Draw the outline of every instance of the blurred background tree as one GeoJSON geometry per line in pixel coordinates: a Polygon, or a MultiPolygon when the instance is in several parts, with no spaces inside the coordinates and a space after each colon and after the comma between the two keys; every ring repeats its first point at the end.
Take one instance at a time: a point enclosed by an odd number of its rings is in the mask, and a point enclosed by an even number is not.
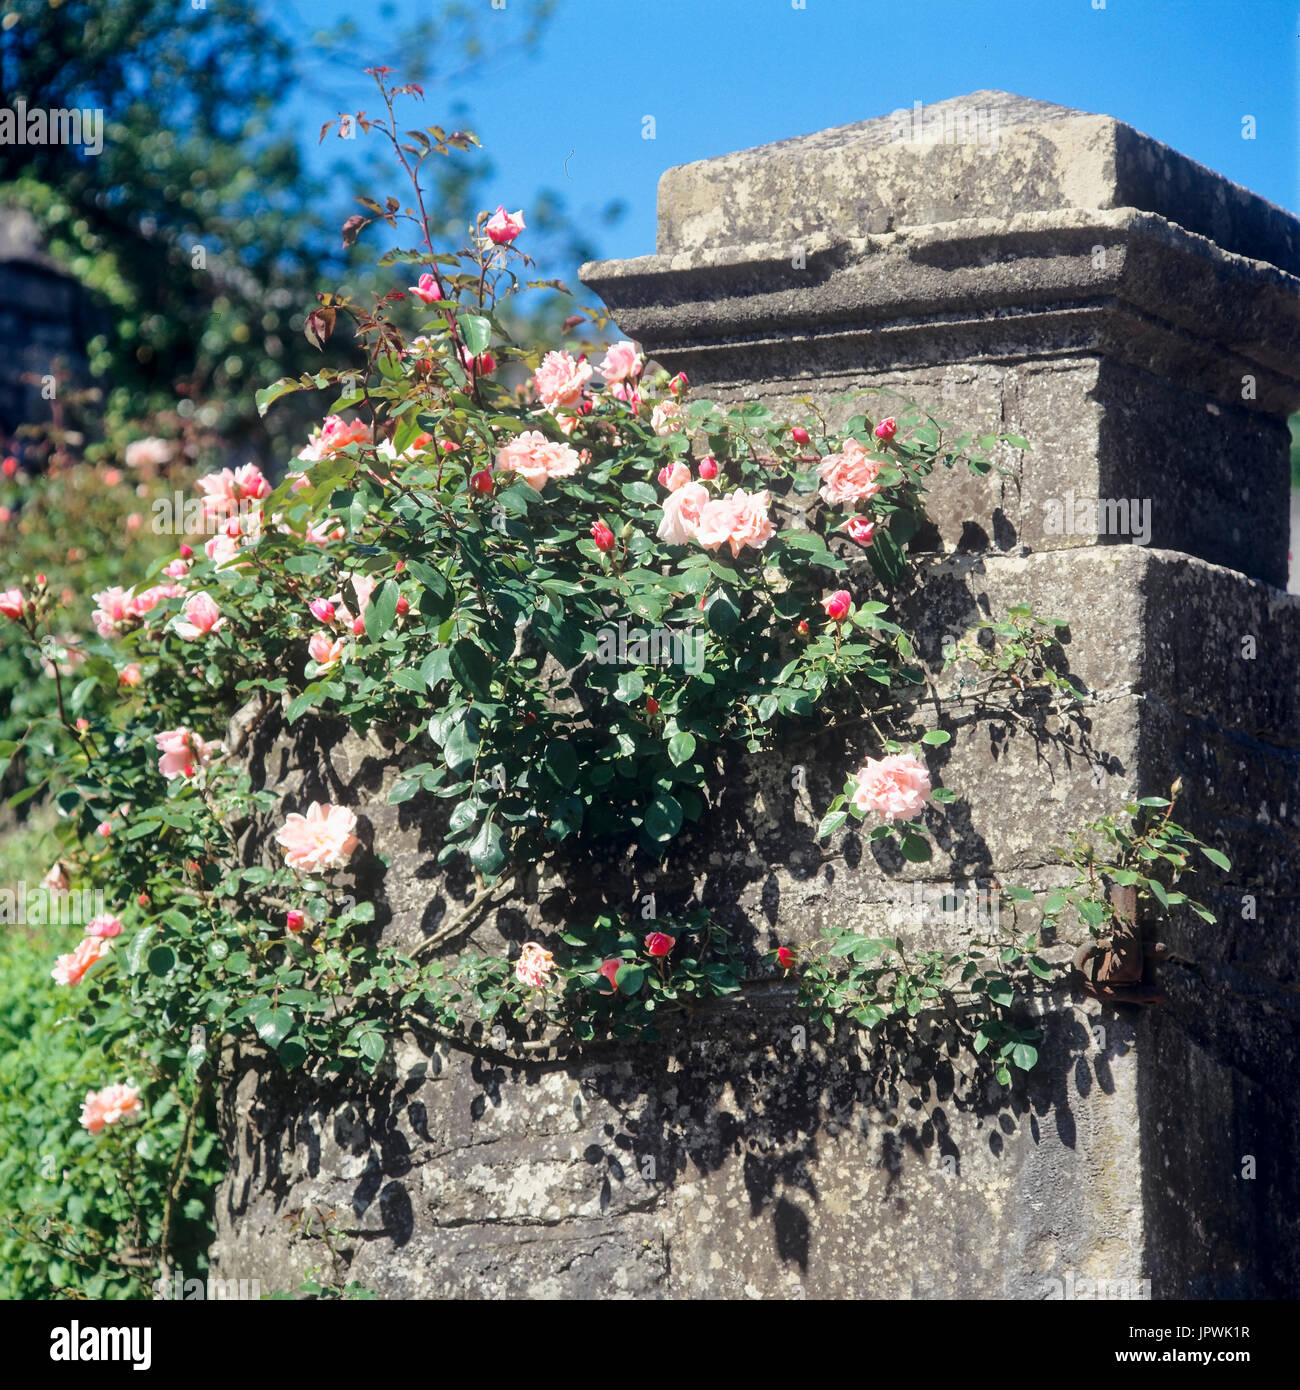
{"type": "MultiPolygon", "coordinates": [[[[297,129],[288,105],[295,88],[313,90],[330,71],[355,77],[363,63],[387,63],[405,79],[429,82],[426,107],[410,123],[472,126],[472,114],[456,101],[456,81],[510,47],[531,48],[554,8],[554,0],[519,0],[526,24],[491,25],[491,7],[454,0],[432,7],[385,4],[365,17],[307,37],[282,33],[273,7],[237,0],[197,8],[185,0],[0,0],[0,84],[10,105],[21,96],[30,108],[102,109],[105,141],[98,157],[79,147],[0,144],[0,203],[24,208],[35,217],[47,253],[79,279],[105,312],[103,332],[91,343],[91,367],[104,395],[98,412],[107,431],[176,407],[180,386],[182,415],[197,411],[233,454],[283,459],[293,439],[269,437],[253,406],[253,391],[280,376],[318,368],[322,357],[302,339],[302,321],[320,288],[365,289],[377,247],[370,234],[348,253],[338,233],[360,191],[383,194],[378,141],[334,139],[339,153],[327,181],[308,175],[303,141],[315,142],[320,128],[297,129]]],[[[530,248],[545,276],[568,276],[598,248],[574,226],[559,195],[540,189],[529,203],[530,248]]],[[[443,234],[459,246],[491,172],[490,158],[475,152],[440,162],[430,203],[443,234]]],[[[537,332],[555,325],[572,307],[551,296],[536,303],[537,332]]],[[[303,437],[291,411],[276,411],[274,427],[303,437]]]]}

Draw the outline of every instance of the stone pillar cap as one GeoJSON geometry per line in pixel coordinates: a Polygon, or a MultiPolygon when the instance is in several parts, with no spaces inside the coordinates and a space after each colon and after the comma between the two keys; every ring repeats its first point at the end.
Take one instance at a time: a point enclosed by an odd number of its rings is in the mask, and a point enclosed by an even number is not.
{"type": "Polygon", "coordinates": [[[880,117],[668,169],[659,182],[658,253],[667,258],[748,244],[792,244],[811,238],[838,241],[975,218],[1009,219],[1026,213],[1076,209],[1133,209],[1156,214],[1233,252],[1300,275],[1300,218],[1116,119],[987,89],[931,105],[915,104],[880,117]]]}

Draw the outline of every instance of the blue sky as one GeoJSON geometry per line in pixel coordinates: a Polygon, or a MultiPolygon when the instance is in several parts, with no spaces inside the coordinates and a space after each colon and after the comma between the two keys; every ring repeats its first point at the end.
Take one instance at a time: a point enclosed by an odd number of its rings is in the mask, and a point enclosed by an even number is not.
{"type": "MultiPolygon", "coordinates": [[[[1115,116],[1292,210],[1300,210],[1300,164],[1297,153],[1297,64],[1300,60],[1300,4],[1287,0],[1104,0],[1004,0],[808,0],[801,10],[788,0],[562,0],[538,48],[528,55],[512,52],[455,87],[497,168],[492,201],[526,208],[533,189],[544,184],[564,193],[573,211],[592,215],[614,197],[627,202],[626,217],[596,238],[607,257],[643,254],[654,250],[656,184],[661,171],[673,165],[990,87],[1115,116]],[[1242,139],[1244,116],[1255,117],[1256,139],[1242,139]],[[646,115],[655,117],[656,139],[641,138],[646,115]]],[[[391,37],[407,21],[429,10],[430,0],[393,0],[366,8],[333,0],[268,0],[268,6],[301,47],[310,82],[294,101],[293,118],[313,133],[341,108],[374,107],[362,78],[354,83],[345,67],[311,62],[314,28],[349,14],[360,29],[356,67],[378,60],[403,69],[391,37]]],[[[483,22],[518,34],[524,21],[522,0],[509,0],[483,22]]],[[[424,123],[444,119],[454,92],[431,82],[424,123]]],[[[325,168],[329,147],[311,156],[325,168]]]]}

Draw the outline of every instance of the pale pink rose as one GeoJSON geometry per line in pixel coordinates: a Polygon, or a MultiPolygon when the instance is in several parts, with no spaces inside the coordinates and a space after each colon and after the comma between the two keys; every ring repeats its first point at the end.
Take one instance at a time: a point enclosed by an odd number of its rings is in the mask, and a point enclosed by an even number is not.
{"type": "Polygon", "coordinates": [[[345,579],[350,579],[358,601],[357,616],[364,619],[371,597],[378,583],[377,579],[369,575],[354,572],[344,576],[345,579]]]}
{"type": "Polygon", "coordinates": [[[702,513],[709,503],[709,493],[701,483],[688,481],[665,498],[663,506],[663,516],[657,531],[659,538],[670,544],[683,544],[696,537],[702,513]]]}
{"type": "Polygon", "coordinates": [[[880,490],[880,485],[876,480],[884,461],[870,456],[862,445],[855,438],[845,441],[842,452],[827,456],[816,470],[824,482],[819,493],[827,503],[834,505],[854,502],[875,496],[880,490]]]}
{"type": "Polygon", "coordinates": [[[693,479],[688,465],[679,460],[661,469],[658,478],[659,483],[670,491],[675,491],[693,479]]]}
{"type": "Polygon", "coordinates": [[[342,865],[360,844],[354,833],[357,823],[355,814],[346,808],[318,802],[310,806],[306,816],[295,813],[289,815],[275,838],[282,848],[287,865],[299,872],[313,872],[342,865]]]}
{"type": "Polygon", "coordinates": [[[220,630],[227,623],[214,600],[204,591],[189,597],[182,610],[182,615],[174,621],[174,630],[185,640],[192,641],[220,630]]]}
{"type": "Polygon", "coordinates": [[[241,548],[239,540],[223,533],[212,537],[204,544],[205,555],[213,561],[217,568],[223,568],[234,562],[239,556],[241,548]]]}
{"type": "Polygon", "coordinates": [[[50,891],[59,892],[68,892],[71,887],[71,881],[61,861],[56,861],[51,866],[42,880],[42,887],[50,891]]]}
{"type": "MultiPolygon", "coordinates": [[[[0,593],[0,615],[10,619],[18,620],[21,616],[24,604],[24,596],[21,590],[15,587],[0,593]]],[[[106,636],[111,634],[100,634],[106,636]]]]}
{"type": "Polygon", "coordinates": [[[344,639],[340,637],[333,640],[323,632],[314,632],[308,642],[309,654],[321,670],[334,666],[342,659],[344,648],[344,639]]]}
{"type": "Polygon", "coordinates": [[[139,686],[143,680],[143,674],[140,666],[136,663],[128,663],[122,670],[119,677],[120,683],[129,687],[139,686]]]}
{"type": "Polygon", "coordinates": [[[206,741],[183,726],[174,730],[166,731],[155,735],[155,743],[161,755],[158,767],[160,773],[169,780],[179,777],[192,778],[197,768],[208,766],[216,755],[225,749],[219,741],[206,741]]]}
{"type": "Polygon", "coordinates": [[[887,822],[914,819],[930,799],[932,791],[928,768],[912,754],[894,754],[879,760],[869,759],[854,777],[855,785],[851,800],[858,810],[877,813],[887,822]]]}
{"type": "Polygon", "coordinates": [[[332,415],[325,419],[321,427],[313,432],[306,447],[297,455],[300,460],[314,461],[336,454],[352,443],[365,443],[370,437],[370,429],[361,421],[345,422],[340,416],[332,415]]]}
{"type": "Polygon", "coordinates": [[[310,613],[321,623],[328,624],[334,621],[336,614],[336,603],[330,599],[318,598],[310,601],[309,606],[310,613]]]}
{"type": "Polygon", "coordinates": [[[90,615],[100,637],[110,638],[121,634],[138,619],[132,592],[117,585],[92,595],[98,607],[90,615]]]}
{"type": "Polygon", "coordinates": [[[681,430],[684,424],[681,415],[681,406],[677,400],[664,400],[653,408],[651,419],[651,426],[655,433],[662,437],[681,430]]]}
{"type": "Polygon", "coordinates": [[[143,1113],[138,1088],[123,1084],[114,1084],[98,1092],[88,1092],[82,1107],[80,1124],[93,1135],[98,1135],[105,1127],[114,1125],[124,1120],[133,1119],[143,1113]]]}
{"type": "Polygon", "coordinates": [[[769,517],[770,496],[767,490],[751,493],[738,488],[730,497],[732,512],[732,531],[728,538],[734,558],[738,556],[742,548],[746,547],[762,550],[775,534],[775,528],[769,517]]]}
{"type": "Polygon", "coordinates": [[[488,237],[496,244],[509,244],[526,228],[522,209],[512,214],[507,213],[503,205],[499,205],[498,209],[487,222],[484,229],[488,237]]]}
{"type": "Polygon", "coordinates": [[[111,914],[106,913],[95,916],[86,926],[85,931],[86,937],[106,939],[117,937],[123,930],[123,924],[121,919],[111,914]]]}
{"type": "Polygon", "coordinates": [[[58,956],[50,975],[59,985],[71,987],[76,985],[93,965],[111,951],[110,940],[100,937],[84,936],[72,953],[58,956]]]}
{"type": "Polygon", "coordinates": [[[152,587],[132,596],[131,605],[134,615],[144,620],[160,602],[182,595],[184,590],[176,584],[166,584],[152,587]]]}
{"type": "Polygon", "coordinates": [[[515,472],[536,491],[541,491],[549,479],[570,476],[576,472],[580,462],[578,454],[568,445],[550,441],[538,431],[530,431],[517,436],[498,451],[494,464],[495,470],[515,472]]]}
{"type": "Polygon", "coordinates": [[[521,949],[521,954],[515,966],[515,977],[522,983],[536,989],[544,988],[554,964],[552,953],[542,948],[537,942],[526,942],[521,949]]]}
{"type": "Polygon", "coordinates": [[[731,494],[708,502],[703,508],[695,532],[695,540],[711,552],[730,540],[736,523],[731,494]]]}
{"type": "Polygon", "coordinates": [[[104,469],[102,476],[104,484],[108,487],[114,487],[121,483],[123,478],[121,471],[115,468],[109,467],[104,469]]]}
{"type": "Polygon", "coordinates": [[[534,375],[533,384],[538,396],[547,409],[554,413],[558,407],[574,407],[580,402],[584,387],[593,375],[589,362],[580,361],[563,351],[553,351],[546,354],[534,375]]]}
{"type": "Polygon", "coordinates": [[[169,562],[162,572],[170,578],[177,580],[182,580],[188,576],[192,562],[182,558],[178,558],[169,562]]]}
{"type": "Polygon", "coordinates": [[[173,453],[173,445],[168,441],[154,437],[134,441],[126,446],[124,454],[125,463],[131,468],[150,467],[158,467],[170,461],[173,453]]]}
{"type": "Polygon", "coordinates": [[[635,378],[640,374],[645,361],[633,342],[624,340],[610,346],[599,366],[599,372],[608,386],[635,378]]]}

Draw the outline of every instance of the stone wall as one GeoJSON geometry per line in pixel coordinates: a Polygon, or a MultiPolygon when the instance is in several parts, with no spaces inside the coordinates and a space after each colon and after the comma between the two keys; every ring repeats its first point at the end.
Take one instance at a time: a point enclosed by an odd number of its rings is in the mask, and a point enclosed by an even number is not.
{"type": "MultiPolygon", "coordinates": [[[[1015,431],[1034,443],[990,478],[939,477],[932,492],[938,532],[911,615],[933,664],[945,635],[1020,600],[1069,621],[1069,668],[1091,691],[1081,727],[976,723],[945,705],[940,719],[955,735],[934,763],[963,796],[936,825],[937,859],[914,867],[851,835],[831,853],[813,839],[820,810],[872,744],[856,732],[820,732],[743,767],[663,864],[589,858],[537,875],[471,934],[480,950],[538,936],[600,909],[628,913],[647,891],[668,911],[696,897],[741,932],[753,954],[809,939],[831,921],[881,930],[898,880],[1059,882],[1051,847],[1092,816],[1185,779],[1179,817],[1232,856],[1233,872],[1200,888],[1223,921],[1176,920],[1166,937],[1191,963],[1159,966],[1166,1005],[1147,1011],[1105,1007],[1059,989],[1044,1002],[1041,1064],[1006,1091],[932,1019],[909,1057],[862,1038],[829,1042],[796,1013],[780,980],[657,1044],[523,1060],[410,1032],[388,1074],[371,1085],[308,1083],[249,1050],[228,1056],[223,1107],[232,1168],[219,1207],[218,1272],[281,1288],[322,1262],[392,1297],[1044,1297],[1068,1281],[1107,1280],[1127,1295],[1253,1297],[1300,1293],[1294,1076],[1300,1033],[1294,876],[1300,832],[1300,727],[1296,715],[1300,606],[1286,595],[1287,414],[1299,404],[1300,222],[1115,121],[987,92],[939,107],[996,114],[997,142],[916,144],[889,117],[667,172],[661,185],[659,255],[583,269],[624,331],[709,397],[811,398],[830,412],[846,387],[903,391],[964,426],[1015,431]],[[1110,532],[1056,533],[1044,524],[1046,502],[1066,495],[1150,499],[1149,545],[1110,532]],[[315,1211],[337,1231],[330,1256],[302,1218],[315,1211]]],[[[291,810],[319,797],[358,807],[365,844],[389,860],[358,855],[353,893],[373,900],[388,938],[413,944],[458,908],[472,886],[435,868],[442,803],[385,801],[403,756],[385,743],[320,726],[290,734],[273,723],[260,730],[251,766],[291,810]]],[[[263,828],[249,837],[249,858],[269,853],[263,828]]]]}

